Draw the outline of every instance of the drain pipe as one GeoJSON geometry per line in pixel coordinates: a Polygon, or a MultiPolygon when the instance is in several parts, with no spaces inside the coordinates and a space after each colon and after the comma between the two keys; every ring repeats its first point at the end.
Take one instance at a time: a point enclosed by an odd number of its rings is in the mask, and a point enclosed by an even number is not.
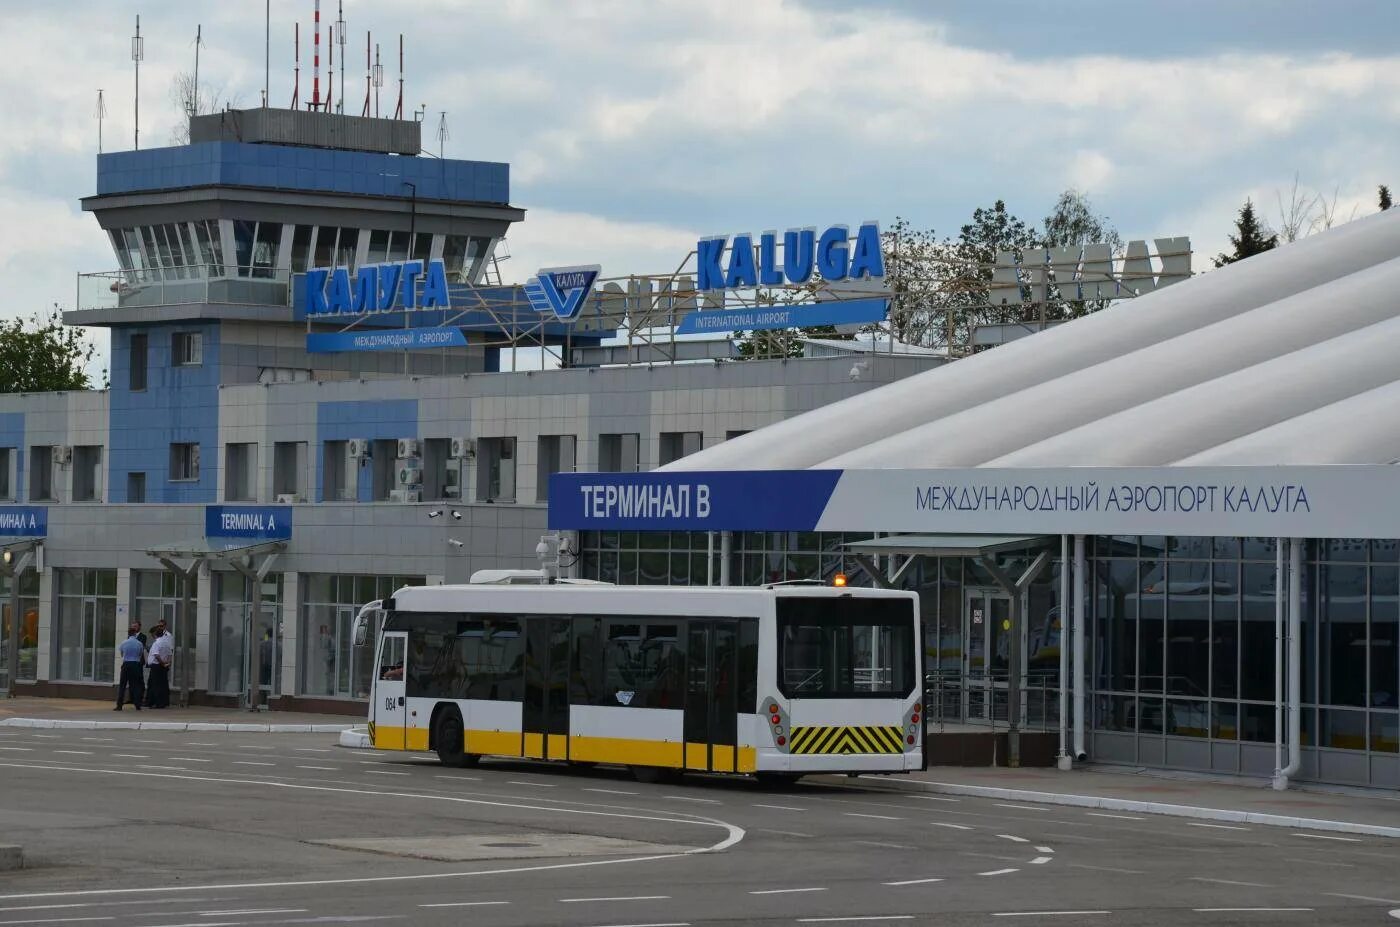
{"type": "Polygon", "coordinates": [[[1275,766],[1272,782],[1275,789],[1282,790],[1287,788],[1287,780],[1284,774],[1284,739],[1285,717],[1284,712],[1285,694],[1284,679],[1285,595],[1287,588],[1285,578],[1285,538],[1276,538],[1275,605],[1275,645],[1274,649],[1275,665],[1275,766]]]}
{"type": "Polygon", "coordinates": [[[1303,539],[1293,538],[1290,542],[1288,651],[1289,692],[1288,701],[1288,725],[1289,761],[1282,774],[1285,788],[1288,778],[1296,775],[1301,767],[1301,629],[1303,614],[1302,589],[1302,563],[1303,539]]]}
{"type": "Polygon", "coordinates": [[[1068,741],[1069,642],[1067,635],[1070,613],[1070,588],[1069,535],[1061,535],[1059,614],[1060,623],[1059,646],[1059,699],[1058,703],[1059,723],[1059,748],[1057,756],[1057,767],[1064,772],[1072,769],[1072,760],[1067,751],[1068,741]]]}
{"type": "Polygon", "coordinates": [[[731,584],[732,541],[733,537],[732,531],[721,531],[720,568],[719,585],[726,586],[731,584]]]}
{"type": "Polygon", "coordinates": [[[1087,579],[1084,535],[1074,535],[1073,641],[1073,670],[1074,702],[1073,753],[1074,759],[1081,762],[1087,759],[1085,743],[1085,584],[1087,579]]]}

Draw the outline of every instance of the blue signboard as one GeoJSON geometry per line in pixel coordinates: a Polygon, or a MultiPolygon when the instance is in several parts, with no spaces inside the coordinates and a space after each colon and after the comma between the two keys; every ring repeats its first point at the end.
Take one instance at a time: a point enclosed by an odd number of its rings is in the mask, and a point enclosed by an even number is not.
{"type": "Polygon", "coordinates": [[[440,260],[425,262],[415,260],[359,266],[353,277],[346,267],[311,269],[303,277],[304,303],[307,316],[356,315],[412,309],[446,309],[451,305],[444,263],[440,260]]]}
{"type": "Polygon", "coordinates": [[[576,319],[601,270],[599,265],[543,268],[525,284],[524,290],[532,307],[541,314],[551,313],[560,320],[571,320],[576,319]]]}
{"type": "Polygon", "coordinates": [[[0,537],[41,538],[47,536],[47,507],[37,506],[0,506],[0,537]]]}
{"type": "Polygon", "coordinates": [[[420,328],[345,331],[329,333],[308,333],[306,341],[307,353],[334,353],[352,351],[401,351],[464,346],[468,343],[465,335],[461,329],[454,327],[426,327],[420,328]]]}
{"type": "Polygon", "coordinates": [[[781,329],[825,325],[855,324],[882,321],[887,316],[888,300],[881,298],[864,299],[811,303],[783,306],[771,306],[726,310],[693,311],[682,318],[676,329],[677,334],[781,329]]]}
{"type": "Polygon", "coordinates": [[[826,282],[884,278],[885,271],[878,223],[866,222],[860,226],[852,243],[848,226],[834,225],[818,235],[814,229],[790,229],[782,236],[782,257],[778,257],[778,237],[776,232],[764,232],[759,237],[756,259],[752,234],[738,234],[729,239],[723,236],[701,239],[697,244],[697,289],[703,291],[785,285],[801,285],[810,281],[815,270],[826,282]],[[722,260],[727,247],[729,254],[727,266],[722,260]]]}
{"type": "Polygon", "coordinates": [[[609,473],[558,473],[550,475],[548,527],[558,530],[765,530],[778,523],[786,530],[814,530],[842,472],[831,470],[801,470],[797,471],[732,471],[629,474],[609,473]]]}
{"type": "Polygon", "coordinates": [[[256,541],[290,540],[292,534],[293,521],[292,517],[293,509],[289,506],[210,505],[205,507],[205,537],[211,539],[238,539],[256,541]]]}

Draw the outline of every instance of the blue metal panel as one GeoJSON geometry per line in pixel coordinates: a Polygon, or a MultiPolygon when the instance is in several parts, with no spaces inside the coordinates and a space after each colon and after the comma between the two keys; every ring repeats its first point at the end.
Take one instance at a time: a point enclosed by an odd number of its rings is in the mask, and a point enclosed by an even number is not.
{"type": "Polygon", "coordinates": [[[415,187],[418,199],[509,204],[509,165],[503,163],[409,157],[372,153],[233,142],[205,142],[177,147],[104,153],[98,156],[97,194],[104,195],[219,185],[330,192],[408,198],[415,187]]]}
{"type": "Polygon", "coordinates": [[[17,500],[26,498],[23,476],[26,456],[25,451],[25,413],[17,412],[13,413],[0,413],[0,447],[11,448],[15,459],[15,483],[13,487],[13,498],[17,500]]]}
{"type": "MultiPolygon", "coordinates": [[[[418,405],[417,400],[373,400],[365,401],[322,402],[317,404],[317,426],[315,498],[319,502],[325,502],[323,484],[325,443],[329,441],[344,441],[356,438],[371,440],[386,440],[417,436],[419,432],[418,405]]],[[[358,475],[357,500],[363,502],[372,501],[372,473],[368,467],[361,467],[358,475]]]]}
{"type": "Polygon", "coordinates": [[[147,503],[208,503],[216,500],[219,459],[219,327],[215,324],[173,324],[112,329],[108,473],[109,499],[114,503],[127,503],[128,473],[145,472],[147,503]],[[169,479],[170,444],[197,443],[201,454],[199,480],[174,482],[169,479]],[[202,335],[202,363],[197,366],[171,366],[172,336],[177,332],[199,331],[202,335]],[[141,332],[148,333],[147,389],[135,393],[129,389],[131,334],[141,332]]]}

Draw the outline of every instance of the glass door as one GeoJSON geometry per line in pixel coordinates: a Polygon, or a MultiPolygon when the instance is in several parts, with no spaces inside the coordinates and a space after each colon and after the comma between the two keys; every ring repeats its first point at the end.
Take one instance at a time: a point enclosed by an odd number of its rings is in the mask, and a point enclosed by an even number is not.
{"type": "Polygon", "coordinates": [[[989,722],[1006,719],[1008,682],[1011,605],[1010,598],[1000,591],[987,589],[968,589],[965,595],[964,626],[963,716],[970,721],[989,722]]]}
{"type": "Polygon", "coordinates": [[[523,742],[523,757],[541,759],[567,759],[569,724],[568,683],[571,619],[550,617],[526,619],[525,690],[522,712],[523,742]]]}
{"type": "Polygon", "coordinates": [[[685,745],[685,768],[706,771],[735,771],[737,767],[738,655],[738,623],[733,620],[704,620],[690,619],[686,651],[687,669],[686,699],[683,726],[685,745]]]}
{"type": "Polygon", "coordinates": [[[81,636],[82,643],[81,658],[81,676],[84,681],[92,681],[98,678],[97,671],[98,641],[97,602],[92,599],[84,599],[82,603],[81,636]]]}

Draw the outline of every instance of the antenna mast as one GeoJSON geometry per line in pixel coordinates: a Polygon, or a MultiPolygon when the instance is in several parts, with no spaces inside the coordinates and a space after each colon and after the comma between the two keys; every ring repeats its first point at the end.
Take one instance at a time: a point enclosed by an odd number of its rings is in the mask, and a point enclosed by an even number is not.
{"type": "Polygon", "coordinates": [[[361,116],[368,117],[370,114],[371,88],[372,81],[371,76],[372,72],[371,59],[371,33],[367,30],[366,37],[366,96],[361,116]]]}
{"type": "Polygon", "coordinates": [[[335,26],[329,26],[328,31],[327,49],[328,53],[328,78],[326,100],[323,108],[325,112],[331,112],[334,92],[334,50],[335,26]]]}
{"type": "Polygon", "coordinates": [[[97,92],[97,103],[95,113],[98,123],[99,132],[98,137],[99,146],[98,149],[100,155],[103,150],[103,122],[107,113],[104,97],[104,92],[100,87],[97,92]]]}
{"type": "Polygon", "coordinates": [[[334,41],[341,46],[341,59],[342,63],[339,100],[337,104],[337,112],[343,113],[344,109],[345,89],[345,73],[348,69],[348,58],[346,54],[347,31],[343,15],[343,0],[338,0],[338,11],[334,29],[334,41]]]}
{"type": "Polygon", "coordinates": [[[131,54],[135,70],[135,88],[134,95],[135,113],[134,148],[139,151],[139,65],[144,56],[143,43],[139,27],[139,14],[136,14],[136,31],[132,39],[131,54]]]}
{"type": "Polygon", "coordinates": [[[439,154],[440,159],[444,158],[445,142],[450,136],[447,127],[445,111],[440,111],[440,120],[437,132],[440,147],[439,154]]]}
{"type": "Polygon", "coordinates": [[[394,118],[402,120],[403,112],[404,64],[403,37],[402,32],[399,37],[399,65],[398,98],[394,118]]]}
{"type": "Polygon", "coordinates": [[[198,80],[199,76],[199,53],[202,42],[202,24],[197,24],[197,32],[195,44],[195,60],[192,97],[190,102],[188,115],[192,117],[199,114],[198,80]]]}
{"type": "Polygon", "coordinates": [[[313,50],[313,98],[308,109],[318,110],[321,104],[320,91],[320,0],[314,0],[314,27],[313,50]]]}
{"type": "Polygon", "coordinates": [[[270,0],[266,0],[265,5],[265,80],[262,98],[262,104],[265,109],[269,104],[270,78],[270,0]]]}
{"type": "Polygon", "coordinates": [[[295,47],[294,60],[294,90],[291,102],[291,109],[295,110],[299,108],[299,23],[294,23],[294,43],[295,47]]]}
{"type": "Polygon", "coordinates": [[[380,60],[380,47],[376,42],[374,52],[374,63],[372,71],[372,81],[374,89],[374,115],[376,119],[380,116],[379,100],[379,90],[383,85],[383,69],[380,60]]]}

